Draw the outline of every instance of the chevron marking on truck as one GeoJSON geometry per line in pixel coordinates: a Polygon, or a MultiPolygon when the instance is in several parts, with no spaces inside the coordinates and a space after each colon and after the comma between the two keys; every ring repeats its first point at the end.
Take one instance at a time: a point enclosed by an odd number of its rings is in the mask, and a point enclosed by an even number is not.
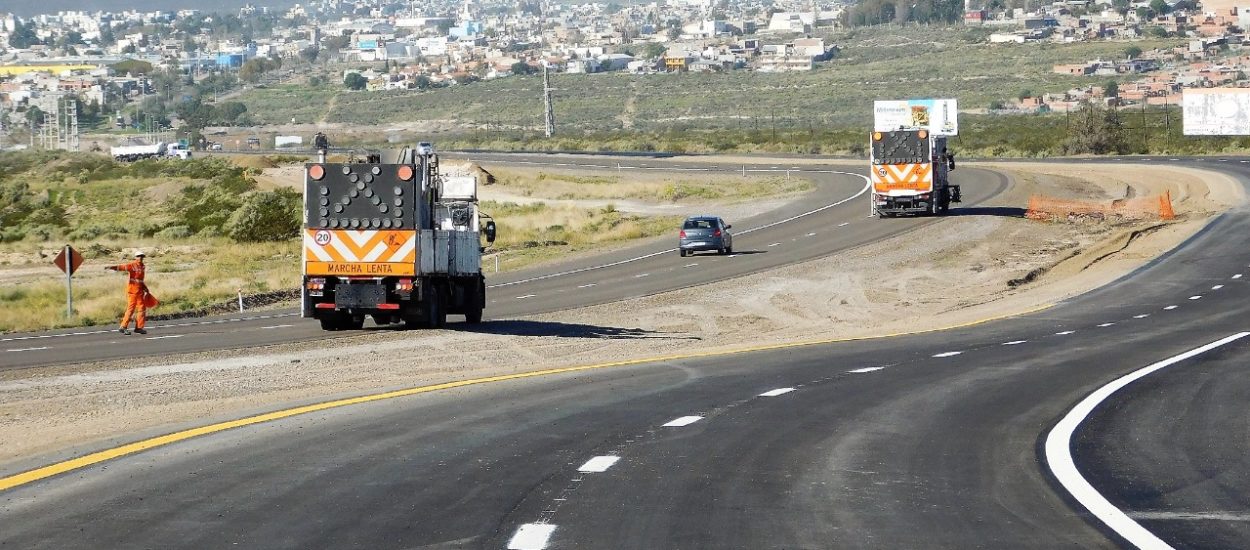
{"type": "Polygon", "coordinates": [[[417,235],[415,231],[380,231],[374,230],[364,231],[308,229],[304,238],[304,247],[308,258],[313,261],[342,263],[361,262],[414,263],[416,258],[415,251],[417,235]]]}
{"type": "Polygon", "coordinates": [[[898,188],[909,189],[923,189],[931,187],[933,172],[929,163],[911,163],[907,164],[884,164],[872,166],[872,178],[875,189],[880,192],[898,188]]]}

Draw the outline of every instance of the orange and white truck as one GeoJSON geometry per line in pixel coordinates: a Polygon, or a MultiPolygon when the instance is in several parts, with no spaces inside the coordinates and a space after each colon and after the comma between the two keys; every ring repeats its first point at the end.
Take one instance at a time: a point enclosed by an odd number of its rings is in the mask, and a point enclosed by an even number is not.
{"type": "Polygon", "coordinates": [[[880,218],[906,214],[939,214],[948,211],[951,203],[961,202],[960,186],[951,184],[949,173],[955,169],[954,155],[946,150],[947,136],[933,136],[928,129],[913,127],[871,132],[870,141],[870,162],[873,212],[880,218]]]}
{"type": "Polygon", "coordinates": [[[410,326],[438,327],[445,323],[448,314],[463,314],[468,323],[480,323],[485,303],[485,280],[481,270],[482,235],[489,244],[495,239],[495,223],[478,210],[477,181],[475,176],[444,177],[439,174],[437,155],[405,148],[395,163],[382,163],[379,155],[371,155],[368,162],[328,163],[323,161],[306,164],[304,193],[302,317],[318,319],[324,330],[361,329],[367,315],[379,324],[404,323],[410,326]]]}

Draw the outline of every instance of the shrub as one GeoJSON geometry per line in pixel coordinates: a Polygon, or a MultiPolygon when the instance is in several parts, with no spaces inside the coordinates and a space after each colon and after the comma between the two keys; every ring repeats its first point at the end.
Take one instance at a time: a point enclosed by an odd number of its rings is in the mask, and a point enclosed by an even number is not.
{"type": "Polygon", "coordinates": [[[176,225],[167,227],[156,233],[156,236],[162,239],[184,239],[190,237],[192,233],[189,227],[185,225],[176,225]]]}
{"type": "Polygon", "coordinates": [[[254,242],[277,241],[297,237],[300,225],[300,195],[289,190],[277,190],[277,191],[256,193],[247,197],[240,208],[232,214],[224,228],[228,236],[238,242],[254,242]]]}

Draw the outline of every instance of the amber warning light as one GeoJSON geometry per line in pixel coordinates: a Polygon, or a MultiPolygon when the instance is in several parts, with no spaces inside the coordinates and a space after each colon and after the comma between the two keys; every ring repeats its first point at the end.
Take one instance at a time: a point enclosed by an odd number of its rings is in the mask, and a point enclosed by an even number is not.
{"type": "Polygon", "coordinates": [[[928,136],[928,132],[925,130],[919,130],[918,135],[919,139],[926,139],[928,136]]]}
{"type": "Polygon", "coordinates": [[[325,168],[321,165],[314,165],[309,168],[308,173],[309,177],[314,180],[320,180],[324,178],[325,174],[325,168]]]}
{"type": "Polygon", "coordinates": [[[882,133],[880,132],[874,132],[872,136],[873,140],[876,141],[881,141],[883,137],[882,133]]]}
{"type": "Polygon", "coordinates": [[[398,178],[403,181],[408,181],[412,179],[414,174],[413,168],[407,165],[403,165],[398,168],[398,178]]]}

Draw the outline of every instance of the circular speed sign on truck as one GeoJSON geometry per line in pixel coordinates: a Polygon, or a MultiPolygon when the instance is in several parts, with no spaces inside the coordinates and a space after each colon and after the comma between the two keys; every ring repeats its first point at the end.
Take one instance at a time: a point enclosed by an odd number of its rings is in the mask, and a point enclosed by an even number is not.
{"type": "Polygon", "coordinates": [[[331,242],[332,237],[330,232],[326,230],[320,230],[315,233],[314,238],[315,243],[323,247],[327,245],[331,242]]]}

